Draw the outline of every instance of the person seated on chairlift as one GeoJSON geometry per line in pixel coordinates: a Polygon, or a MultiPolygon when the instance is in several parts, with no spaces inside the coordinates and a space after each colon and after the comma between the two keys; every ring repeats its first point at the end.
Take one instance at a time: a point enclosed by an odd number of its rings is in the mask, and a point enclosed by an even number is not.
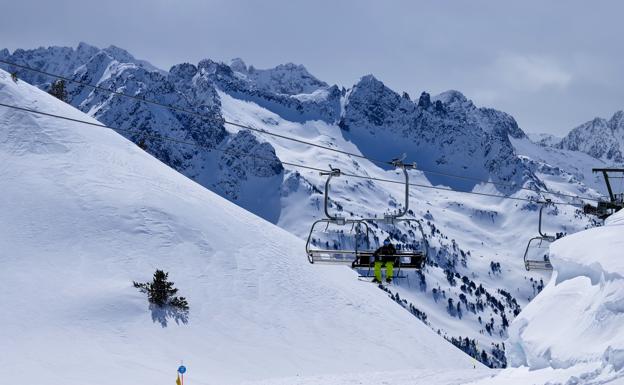
{"type": "Polygon", "coordinates": [[[375,277],[372,282],[378,283],[382,283],[382,275],[381,268],[385,263],[386,271],[386,282],[391,283],[393,275],[393,271],[395,259],[396,249],[394,245],[390,241],[390,239],[386,238],[383,243],[383,245],[374,252],[373,257],[375,258],[374,269],[374,273],[375,277]]]}

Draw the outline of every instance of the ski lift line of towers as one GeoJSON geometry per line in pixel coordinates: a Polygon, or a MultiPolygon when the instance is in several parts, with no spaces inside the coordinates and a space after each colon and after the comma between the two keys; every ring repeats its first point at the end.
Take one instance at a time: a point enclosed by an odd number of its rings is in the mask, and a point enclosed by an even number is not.
{"type": "MultiPolygon", "coordinates": [[[[348,218],[330,212],[329,201],[330,183],[332,179],[343,175],[340,169],[331,167],[329,172],[320,172],[321,176],[327,176],[324,191],[324,209],[325,217],[314,222],[310,230],[306,244],[306,255],[310,263],[347,265],[354,269],[367,269],[363,276],[370,277],[374,261],[374,254],[376,247],[371,246],[371,232],[369,223],[382,223],[396,227],[398,223],[417,224],[414,228],[418,229],[420,239],[416,250],[399,250],[395,256],[395,264],[398,268],[395,278],[403,278],[400,270],[421,270],[426,262],[428,251],[428,246],[425,234],[420,220],[415,219],[403,218],[409,209],[409,177],[408,170],[416,168],[415,164],[404,164],[402,157],[389,162],[396,167],[402,170],[405,178],[405,203],[398,213],[390,214],[385,214],[383,218],[348,218]],[[354,248],[317,248],[313,237],[316,228],[324,224],[326,233],[330,225],[345,226],[351,226],[350,232],[355,232],[354,248]],[[360,248],[360,239],[364,240],[364,248],[360,248]]],[[[560,237],[545,234],[542,229],[543,208],[555,204],[550,199],[546,199],[540,206],[538,228],[539,235],[530,239],[524,252],[524,263],[526,271],[535,270],[552,270],[548,252],[550,244],[560,237]],[[540,260],[532,257],[536,251],[543,256],[540,260]]]]}
{"type": "MultiPolygon", "coordinates": [[[[311,230],[306,247],[308,259],[311,263],[320,262],[344,264],[350,260],[353,268],[361,264],[368,258],[369,262],[367,266],[370,270],[370,259],[373,253],[369,247],[365,250],[345,250],[344,255],[337,259],[334,250],[311,250],[310,245],[312,233],[316,224],[324,222],[328,225],[332,223],[357,225],[366,227],[366,241],[370,244],[370,229],[366,221],[372,222],[379,221],[379,218],[363,219],[347,219],[336,216],[332,216],[326,211],[327,218],[316,222],[311,230]]],[[[406,257],[413,255],[412,263],[398,264],[400,268],[408,268],[421,269],[427,257],[428,248],[420,220],[398,218],[407,212],[408,200],[408,194],[406,200],[406,206],[404,212],[399,215],[390,215],[383,218],[384,222],[393,224],[400,220],[408,223],[412,221],[417,223],[417,227],[422,236],[422,243],[420,244],[422,257],[414,253],[405,253],[406,257]],[[421,262],[417,263],[420,258],[421,262]]],[[[118,128],[105,125],[22,107],[0,103],[0,106],[38,115],[42,115],[92,126],[107,128],[121,132],[137,132],[139,131],[118,128]]],[[[401,182],[352,174],[341,173],[339,169],[332,169],[328,171],[309,166],[294,164],[287,162],[281,162],[292,166],[321,172],[321,175],[338,176],[342,175],[359,178],[395,183],[401,182]]],[[[608,211],[618,210],[622,208],[622,203],[599,201],[599,207],[609,205],[608,211]]],[[[201,148],[205,148],[194,143],[166,137],[158,137],[158,139],[201,148]]],[[[406,165],[401,163],[406,178],[405,183],[407,193],[410,185],[406,170],[413,169],[415,165],[406,165]]],[[[238,157],[258,157],[254,155],[235,153],[220,149],[207,148],[205,149],[229,153],[238,157]]],[[[530,202],[536,202],[535,200],[523,198],[503,196],[495,196],[502,199],[512,199],[530,202]]],[[[328,202],[329,178],[326,184],[325,203],[327,208],[328,202]]],[[[549,204],[577,206],[571,203],[551,201],[549,204]]],[[[442,189],[434,186],[416,185],[427,188],[456,192],[452,190],[442,189]]],[[[490,196],[492,195],[472,192],[456,191],[462,193],[490,196]]],[[[585,213],[596,214],[595,212],[588,212],[586,204],[585,213]]],[[[548,242],[545,238],[541,240],[548,242]]]]}
{"type": "Polygon", "coordinates": [[[313,263],[347,265],[354,269],[367,270],[362,276],[368,277],[372,276],[372,268],[375,262],[374,254],[377,247],[372,245],[370,223],[378,227],[378,222],[397,228],[400,223],[405,223],[410,229],[416,229],[419,235],[414,232],[414,236],[421,239],[414,243],[413,251],[402,247],[393,255],[378,255],[379,257],[394,258],[394,264],[397,268],[395,278],[405,278],[401,274],[401,270],[421,270],[427,259],[428,246],[421,222],[416,219],[404,218],[409,209],[409,177],[408,170],[417,168],[415,163],[409,164],[403,163],[404,156],[388,162],[396,168],[402,170],[405,180],[405,202],[402,208],[397,213],[385,214],[383,218],[347,218],[330,212],[329,203],[330,181],[335,177],[339,177],[343,175],[340,169],[331,167],[329,172],[321,172],[320,176],[327,176],[324,192],[324,209],[325,217],[314,222],[309,233],[306,244],[306,251],[308,262],[313,263]],[[351,226],[351,232],[355,231],[355,238],[354,247],[350,249],[344,247],[339,249],[324,248],[316,248],[313,237],[316,228],[324,224],[326,233],[330,225],[345,226],[351,226]],[[364,247],[360,248],[362,242],[364,247]]]}
{"type": "MultiPolygon", "coordinates": [[[[62,80],[93,89],[128,98],[186,114],[202,118],[207,118],[205,114],[146,98],[141,96],[133,95],[74,79],[27,66],[23,64],[14,63],[0,58],[0,63],[4,64],[10,67],[18,68],[50,77],[62,80]]],[[[289,136],[239,123],[223,120],[223,123],[236,127],[299,143],[350,156],[367,160],[379,164],[387,164],[388,162],[381,160],[372,158],[361,154],[355,153],[289,136]]],[[[481,183],[502,186],[533,192],[540,194],[549,194],[554,196],[593,201],[599,201],[599,199],[556,192],[546,191],[539,189],[535,189],[502,182],[498,182],[459,175],[450,174],[432,170],[418,169],[421,172],[459,179],[475,181],[481,183]]],[[[562,202],[557,202],[557,204],[564,204],[577,205],[562,202]]],[[[159,140],[165,140],[161,136],[159,140]]],[[[478,194],[487,196],[490,194],[478,194]]],[[[13,71],[12,75],[17,74],[13,71]]]]}
{"type": "MultiPolygon", "coordinates": [[[[361,219],[348,219],[337,216],[332,216],[328,211],[328,194],[331,177],[344,175],[351,177],[395,183],[402,183],[397,181],[352,174],[343,173],[338,169],[325,170],[309,166],[282,162],[282,163],[296,167],[317,171],[328,177],[325,188],[325,213],[327,218],[315,222],[309,236],[306,245],[308,260],[312,263],[321,262],[345,264],[345,260],[350,260],[353,268],[364,265],[370,269],[370,263],[365,263],[367,256],[369,261],[373,253],[369,247],[365,250],[345,250],[343,254],[347,254],[347,258],[332,258],[332,254],[335,250],[310,249],[310,242],[314,228],[318,223],[351,224],[359,231],[362,226],[366,229],[366,241],[370,244],[370,229],[367,222],[379,221],[379,218],[361,219]]],[[[410,259],[411,263],[398,263],[399,268],[406,268],[421,269],[427,257],[427,246],[421,222],[414,219],[401,218],[408,210],[410,185],[455,192],[456,191],[438,188],[433,186],[410,184],[406,169],[415,169],[415,164],[408,165],[399,160],[395,160],[389,163],[403,170],[405,177],[406,202],[404,210],[398,214],[384,216],[383,222],[391,224],[401,221],[409,223],[415,222],[422,238],[420,246],[422,251],[413,253],[398,253],[410,259]]],[[[624,207],[624,194],[614,194],[610,187],[608,172],[615,172],[624,173],[624,169],[593,169],[594,172],[602,172],[605,176],[605,181],[609,190],[611,201],[599,200],[597,207],[588,204],[584,206],[585,213],[595,215],[603,219],[624,207]]],[[[42,115],[88,125],[111,129],[116,131],[133,133],[138,131],[118,128],[27,108],[0,103],[0,106],[38,115],[42,115]]],[[[527,253],[525,250],[525,268],[530,269],[539,269],[538,265],[543,265],[542,269],[551,270],[552,266],[545,258],[542,263],[532,263],[533,259],[527,257],[527,253]]],[[[200,146],[195,143],[161,136],[157,139],[227,153],[232,153],[225,150],[200,146]]],[[[541,218],[542,210],[540,210],[540,238],[536,241],[550,243],[552,238],[541,233],[541,218]]],[[[503,196],[495,196],[504,199],[514,199],[537,203],[545,203],[531,199],[503,196]]],[[[562,202],[554,202],[548,199],[548,204],[578,206],[577,204],[562,202]]],[[[233,153],[231,154],[238,157],[251,157],[258,158],[258,155],[233,153]]],[[[456,192],[490,196],[494,195],[471,192],[458,191],[456,192]]],[[[624,177],[609,177],[613,179],[620,179],[624,177]]],[[[579,199],[585,199],[585,197],[575,197],[579,199]]]]}

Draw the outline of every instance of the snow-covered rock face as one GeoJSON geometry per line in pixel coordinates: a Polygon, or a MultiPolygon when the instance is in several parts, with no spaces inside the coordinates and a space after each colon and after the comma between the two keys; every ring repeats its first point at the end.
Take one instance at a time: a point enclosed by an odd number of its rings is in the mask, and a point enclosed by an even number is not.
{"type": "MultiPolygon", "coordinates": [[[[520,187],[527,178],[534,178],[515,155],[508,137],[523,138],[524,134],[511,116],[495,110],[477,107],[457,91],[449,91],[432,98],[426,93],[422,94],[417,103],[411,101],[407,95],[400,96],[371,75],[362,78],[348,94],[340,125],[348,139],[358,144],[363,153],[377,159],[400,155],[402,151],[411,155],[410,160],[415,160],[421,168],[486,180],[490,179],[498,182],[515,183],[520,187]]],[[[432,183],[442,183],[458,189],[472,190],[476,182],[430,176],[432,183]]]]}
{"type": "Polygon", "coordinates": [[[221,89],[237,98],[253,102],[275,113],[288,120],[302,122],[309,120],[321,120],[332,123],[339,118],[341,93],[337,86],[330,86],[310,75],[303,66],[291,64],[282,65],[266,70],[259,70],[247,66],[239,59],[233,61],[233,67],[207,59],[200,62],[197,67],[200,74],[208,79],[221,89]]]}
{"type": "MultiPolygon", "coordinates": [[[[622,257],[624,246],[624,212],[620,212],[609,219],[605,226],[580,232],[557,241],[551,247],[551,259],[556,270],[551,280],[544,289],[523,311],[510,327],[509,352],[510,363],[514,366],[528,366],[534,369],[547,367],[566,368],[582,363],[594,363],[599,368],[620,372],[624,370],[624,263],[622,257]]],[[[591,373],[585,380],[592,379],[591,373]]]]}
{"type": "Polygon", "coordinates": [[[557,143],[561,142],[562,138],[551,134],[545,133],[529,133],[527,135],[530,140],[535,143],[541,146],[546,147],[554,147],[557,143]]]}
{"type": "MultiPolygon", "coordinates": [[[[271,205],[259,204],[248,194],[254,195],[253,189],[272,192],[279,188],[282,172],[281,164],[268,144],[261,144],[255,137],[248,135],[230,134],[225,130],[220,112],[220,103],[213,79],[206,68],[185,64],[174,66],[169,73],[157,69],[145,61],[137,60],[126,51],[114,46],[101,50],[81,43],[76,49],[60,47],[42,48],[30,51],[18,50],[11,55],[6,55],[8,60],[72,78],[79,81],[169,105],[173,105],[198,114],[192,115],[149,104],[71,83],[67,84],[68,102],[108,125],[121,129],[125,136],[168,165],[250,210],[274,222],[279,218],[279,205],[272,200],[271,205]],[[246,154],[251,150],[262,153],[267,160],[248,162],[243,166],[231,161],[226,154],[246,154]],[[190,144],[182,145],[159,139],[164,137],[190,144]]],[[[26,75],[25,71],[18,71],[23,79],[47,90],[52,80],[41,75],[26,75]]]]}
{"type": "Polygon", "coordinates": [[[601,118],[596,118],[575,128],[555,146],[559,148],[584,152],[598,159],[614,163],[624,163],[624,111],[618,111],[608,120],[601,118]]]}

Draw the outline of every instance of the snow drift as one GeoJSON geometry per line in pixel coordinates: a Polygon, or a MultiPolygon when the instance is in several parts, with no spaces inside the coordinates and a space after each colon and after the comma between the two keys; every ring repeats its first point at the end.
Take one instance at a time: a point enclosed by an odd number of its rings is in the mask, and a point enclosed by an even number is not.
{"type": "MultiPolygon", "coordinates": [[[[0,267],[3,294],[0,298],[0,365],[4,382],[13,383],[26,375],[31,383],[61,384],[160,383],[171,381],[179,361],[184,360],[193,383],[225,383],[282,376],[427,367],[442,368],[473,368],[470,358],[431,331],[370,284],[358,281],[349,269],[311,266],[306,262],[301,240],[209,191],[155,159],[113,131],[35,115],[0,107],[0,267]],[[145,296],[132,287],[132,280],[147,281],[156,268],[165,269],[190,304],[189,324],[153,322],[145,296]]],[[[16,85],[7,73],[0,70],[0,102],[87,120],[93,119],[20,80],[16,85]]]]}
{"type": "MultiPolygon", "coordinates": [[[[509,352],[510,363],[514,366],[527,366],[534,369],[547,368],[568,368],[581,364],[594,364],[598,372],[621,372],[624,366],[624,240],[622,236],[624,229],[624,212],[620,212],[609,219],[604,227],[594,228],[568,236],[551,245],[551,259],[556,269],[551,280],[542,292],[523,310],[510,327],[509,352]]],[[[584,378],[589,381],[591,374],[584,378]]]]}

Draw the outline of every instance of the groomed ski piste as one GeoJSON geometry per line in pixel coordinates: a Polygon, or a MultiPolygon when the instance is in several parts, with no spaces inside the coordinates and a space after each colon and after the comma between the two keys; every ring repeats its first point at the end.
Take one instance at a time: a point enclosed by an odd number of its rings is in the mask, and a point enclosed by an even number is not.
{"type": "MultiPolygon", "coordinates": [[[[58,120],[0,107],[0,260],[3,291],[0,301],[0,365],[5,383],[57,384],[174,383],[176,367],[182,359],[189,369],[185,384],[440,384],[617,383],[624,380],[624,266],[622,260],[624,214],[612,216],[606,226],[574,234],[556,242],[550,251],[555,271],[549,284],[520,314],[510,327],[509,354],[512,369],[488,370],[427,328],[373,285],[357,280],[357,274],[342,266],[317,268],[306,263],[302,240],[231,203],[176,172],[111,130],[58,120]],[[191,304],[187,325],[151,313],[145,296],[132,287],[132,281],[147,281],[156,268],[164,269],[191,304]]],[[[6,72],[0,71],[0,102],[97,122],[88,116],[22,81],[14,83],[6,72]]]]}

